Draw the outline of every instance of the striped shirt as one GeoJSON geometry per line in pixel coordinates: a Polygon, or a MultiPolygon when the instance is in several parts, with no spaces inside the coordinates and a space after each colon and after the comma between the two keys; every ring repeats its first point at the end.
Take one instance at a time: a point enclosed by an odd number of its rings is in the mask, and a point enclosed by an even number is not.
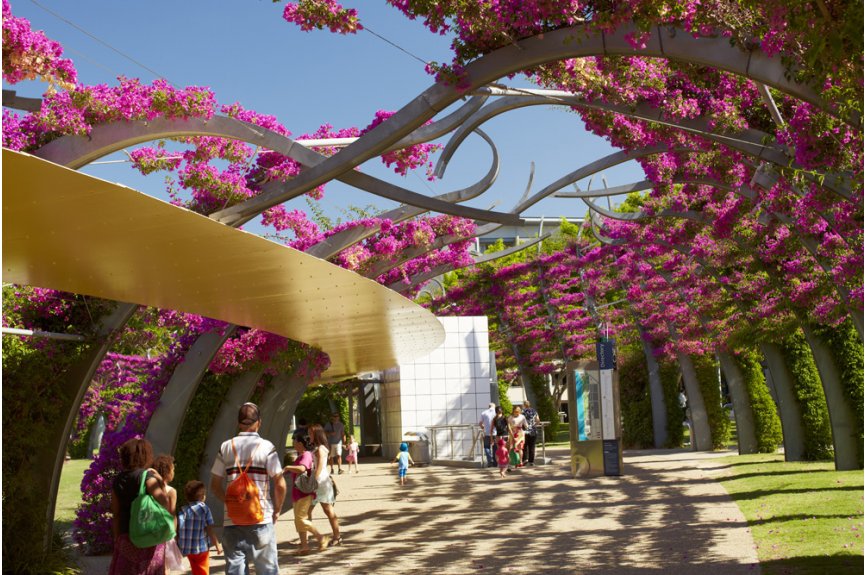
{"type": "Polygon", "coordinates": [[[199,501],[183,507],[178,516],[178,546],[183,556],[207,552],[210,546],[207,530],[207,526],[215,524],[209,507],[204,502],[199,501]]]}
{"type": "MultiPolygon", "coordinates": [[[[211,470],[212,475],[226,478],[226,485],[235,479],[250,460],[251,454],[253,455],[252,463],[247,471],[247,475],[254,481],[258,489],[264,517],[260,524],[271,524],[274,511],[270,493],[270,478],[282,475],[282,466],[275,447],[270,441],[261,438],[257,432],[240,432],[234,439],[234,443],[237,450],[238,460],[237,465],[232,446],[232,439],[223,443],[211,470]]],[[[224,526],[230,526],[234,524],[226,511],[224,517],[224,526]]]]}

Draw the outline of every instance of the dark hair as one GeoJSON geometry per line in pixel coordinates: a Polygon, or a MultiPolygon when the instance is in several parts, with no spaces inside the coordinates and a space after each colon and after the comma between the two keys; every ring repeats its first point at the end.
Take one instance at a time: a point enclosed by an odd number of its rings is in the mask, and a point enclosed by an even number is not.
{"type": "Polygon", "coordinates": [[[119,451],[120,464],[123,471],[128,471],[151,467],[153,460],[153,452],[150,442],[142,438],[135,438],[127,441],[120,446],[119,451]]]}
{"type": "Polygon", "coordinates": [[[307,422],[306,418],[302,417],[297,418],[297,422],[298,426],[306,426],[307,424],[307,422]]]}
{"type": "Polygon", "coordinates": [[[248,402],[241,406],[238,413],[238,424],[245,426],[250,426],[260,420],[260,415],[258,406],[256,404],[248,402]]]}
{"type": "Polygon", "coordinates": [[[330,446],[324,428],[319,424],[313,424],[308,427],[308,436],[313,447],[323,445],[328,448],[330,446]]]}
{"type": "Polygon", "coordinates": [[[164,481],[167,475],[171,470],[174,465],[174,460],[171,455],[161,454],[154,459],[152,466],[162,477],[164,481]]]}
{"type": "Polygon", "coordinates": [[[295,442],[301,443],[305,451],[310,451],[312,447],[311,443],[309,439],[305,434],[299,434],[293,437],[293,446],[295,442]]]}
{"type": "Polygon", "coordinates": [[[200,501],[204,499],[206,490],[204,483],[198,480],[190,480],[185,484],[184,491],[187,502],[200,501]]]}
{"type": "Polygon", "coordinates": [[[495,411],[496,414],[503,414],[504,412],[504,411],[502,406],[496,406],[495,411]]]}

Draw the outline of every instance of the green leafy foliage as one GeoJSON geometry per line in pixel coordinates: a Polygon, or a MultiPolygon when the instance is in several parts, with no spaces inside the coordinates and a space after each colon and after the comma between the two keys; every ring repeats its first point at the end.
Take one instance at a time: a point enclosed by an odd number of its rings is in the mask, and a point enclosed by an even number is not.
{"type": "Polygon", "coordinates": [[[721,401],[718,365],[715,359],[711,354],[700,356],[693,356],[693,362],[704,402],[710,428],[713,448],[720,449],[727,447],[731,431],[731,422],[726,411],[723,407],[721,401]]]}
{"type": "MultiPolygon", "coordinates": [[[[498,405],[502,406],[505,412],[510,412],[513,406],[508,396],[508,390],[510,386],[509,382],[501,378],[498,381],[498,405]]],[[[540,420],[542,417],[540,414],[540,420]]]]}
{"type": "Polygon", "coordinates": [[[758,449],[759,453],[774,453],[782,442],[782,427],[772,398],[765,382],[758,354],[755,350],[748,350],[734,355],[743,375],[745,387],[749,397],[750,404],[753,414],[758,449]]]}
{"type": "Polygon", "coordinates": [[[206,459],[215,455],[205,453],[205,447],[214,421],[222,403],[232,383],[237,379],[237,375],[223,374],[215,374],[208,372],[202,379],[193,397],[184,417],[174,454],[175,462],[175,476],[172,484],[182,497],[183,487],[188,480],[199,479],[199,469],[206,459]]]}
{"type": "Polygon", "coordinates": [[[782,349],[788,366],[792,374],[796,397],[800,407],[805,435],[805,460],[829,459],[833,456],[831,426],[821,381],[810,349],[801,331],[795,331],[783,342],[782,349]]]}
{"type": "Polygon", "coordinates": [[[33,481],[36,476],[43,476],[46,470],[35,468],[36,458],[53,438],[51,431],[65,415],[62,408],[71,400],[63,394],[60,382],[69,366],[80,357],[84,346],[67,342],[49,341],[39,348],[30,345],[24,339],[5,338],[2,350],[3,362],[3,447],[2,458],[4,473],[2,489],[3,504],[3,570],[9,573],[41,573],[61,570],[57,565],[56,549],[47,555],[43,555],[42,542],[50,525],[46,525],[45,516],[47,502],[41,488],[43,482],[33,481]],[[28,537],[21,537],[20,533],[27,533],[28,537]]]}
{"type": "Polygon", "coordinates": [[[666,411],[668,415],[667,420],[667,438],[666,447],[682,447],[683,425],[682,410],[678,402],[678,383],[680,370],[678,365],[672,361],[665,361],[659,358],[659,364],[660,378],[663,389],[666,411]]]}
{"type": "Polygon", "coordinates": [[[530,384],[536,399],[537,404],[533,406],[537,411],[541,421],[549,421],[548,433],[553,437],[558,432],[560,427],[559,413],[559,397],[554,402],[546,375],[533,373],[529,377],[530,384]]]}
{"type": "Polygon", "coordinates": [[[309,424],[319,423],[323,425],[329,422],[331,413],[335,411],[341,414],[341,418],[348,430],[349,424],[348,402],[345,393],[345,387],[338,384],[327,384],[307,388],[296,409],[295,416],[305,418],[309,424]]]}
{"type": "Polygon", "coordinates": [[[624,448],[631,449],[649,448],[654,446],[652,410],[650,395],[649,378],[643,351],[635,346],[619,347],[618,354],[618,377],[620,392],[620,403],[622,426],[622,435],[624,448]]]}

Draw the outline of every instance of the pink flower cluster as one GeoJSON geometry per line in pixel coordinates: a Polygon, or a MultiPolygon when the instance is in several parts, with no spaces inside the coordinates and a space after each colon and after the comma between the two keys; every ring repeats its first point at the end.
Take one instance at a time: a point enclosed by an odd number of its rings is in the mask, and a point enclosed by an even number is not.
{"type": "Polygon", "coordinates": [[[93,126],[120,120],[152,120],[158,117],[173,118],[188,118],[193,117],[210,118],[213,114],[215,101],[212,93],[206,88],[192,87],[177,89],[164,80],[156,80],[149,87],[134,79],[119,78],[119,85],[112,87],[106,85],[86,86],[77,86],[68,91],[46,94],[40,111],[25,115],[21,120],[3,124],[3,142],[18,142],[26,146],[15,149],[31,151],[61,136],[70,134],[87,135],[93,126]]]}
{"type": "Polygon", "coordinates": [[[13,16],[9,0],[2,0],[2,65],[4,80],[11,84],[26,80],[38,79],[67,88],[74,86],[77,80],[77,73],[71,60],[62,58],[63,50],[60,44],[47,38],[43,32],[31,30],[30,22],[26,19],[13,16]]]}
{"type": "Polygon", "coordinates": [[[283,13],[283,18],[288,22],[296,24],[304,31],[309,31],[315,29],[321,30],[327,27],[331,32],[343,34],[355,33],[363,28],[354,9],[346,9],[334,0],[300,0],[296,2],[288,2],[283,13]]]}

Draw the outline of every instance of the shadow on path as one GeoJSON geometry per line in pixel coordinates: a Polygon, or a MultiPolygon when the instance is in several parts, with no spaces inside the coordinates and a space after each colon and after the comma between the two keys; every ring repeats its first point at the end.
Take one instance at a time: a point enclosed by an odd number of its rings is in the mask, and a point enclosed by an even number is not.
{"type": "MultiPolygon", "coordinates": [[[[568,449],[548,449],[553,464],[518,470],[501,479],[496,469],[471,469],[436,466],[409,469],[407,487],[397,486],[396,471],[381,460],[363,459],[360,474],[340,475],[340,495],[337,505],[344,545],[302,557],[293,556],[297,539],[291,512],[284,514],[277,525],[281,573],[297,575],[343,573],[508,574],[678,574],[759,574],[753,539],[741,513],[722,487],[701,469],[716,458],[730,453],[697,453],[680,450],[628,452],[624,455],[624,477],[572,478],[569,470],[568,449]]],[[[313,514],[316,527],[325,532],[329,527],[320,508],[313,514]]],[[[223,573],[223,559],[211,556],[212,573],[223,573]]],[[[87,569],[84,574],[106,572],[87,569]]]]}

